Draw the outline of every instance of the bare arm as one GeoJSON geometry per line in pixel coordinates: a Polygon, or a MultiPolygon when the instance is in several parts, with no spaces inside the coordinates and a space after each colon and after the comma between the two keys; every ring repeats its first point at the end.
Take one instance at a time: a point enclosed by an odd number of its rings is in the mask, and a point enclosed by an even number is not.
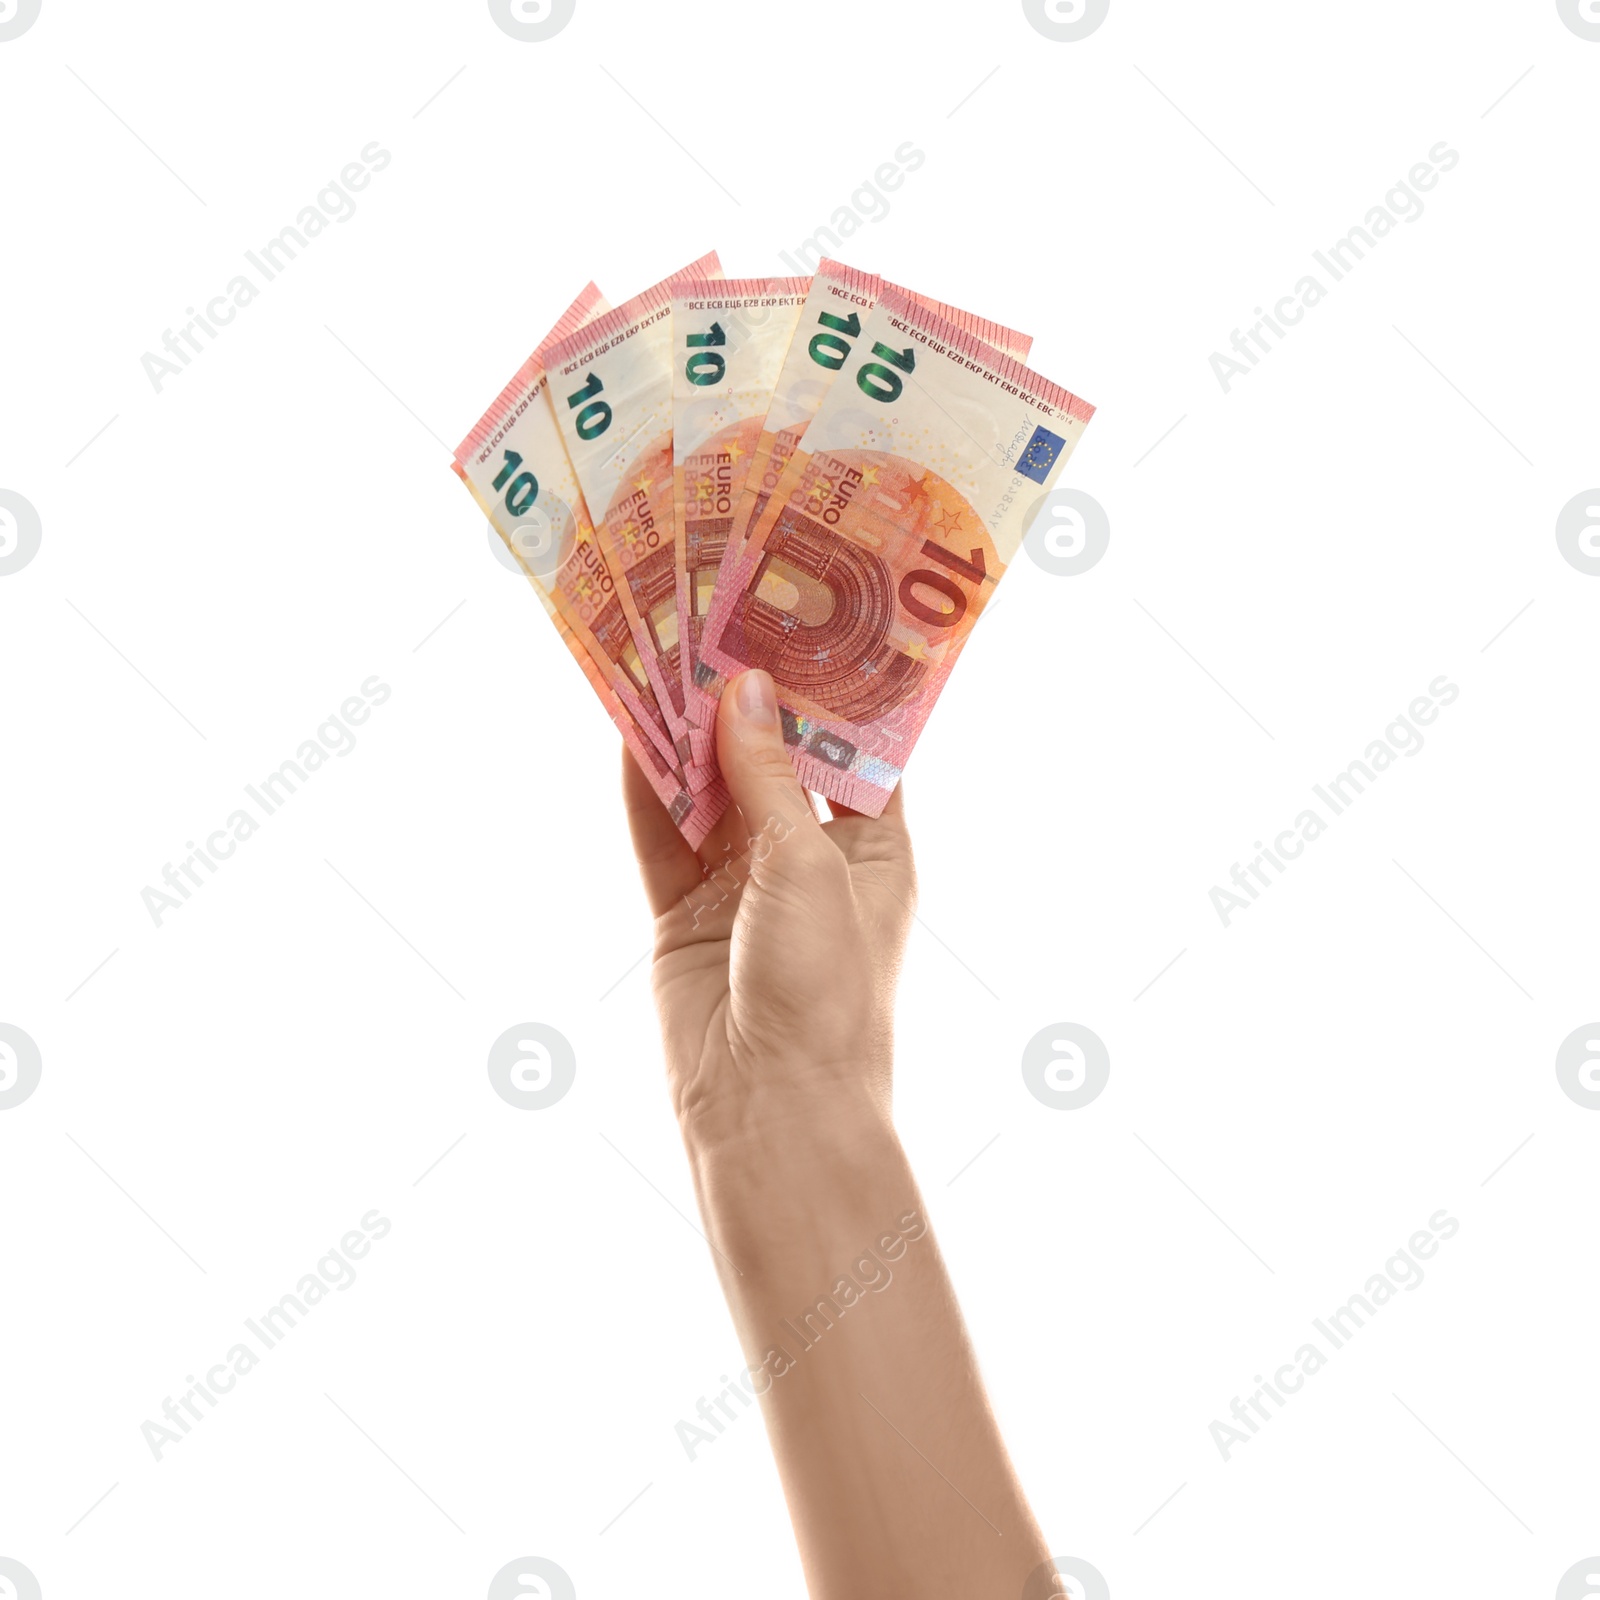
{"type": "Polygon", "coordinates": [[[654,979],[672,1087],[704,1219],[747,1361],[745,1386],[760,1398],[814,1600],[850,1597],[1016,1596],[1049,1557],[1000,1440],[952,1289],[890,1117],[893,991],[916,890],[899,793],[876,821],[840,810],[820,825],[792,773],[765,674],[745,674],[725,693],[718,733],[722,768],[737,805],[695,856],[629,761],[625,786],[636,845],[657,928],[654,979]]]}

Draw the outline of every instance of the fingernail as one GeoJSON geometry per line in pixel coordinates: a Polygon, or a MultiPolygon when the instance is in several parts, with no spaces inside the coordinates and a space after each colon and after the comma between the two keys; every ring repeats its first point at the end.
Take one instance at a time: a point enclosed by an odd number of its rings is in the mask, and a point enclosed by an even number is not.
{"type": "Polygon", "coordinates": [[[777,718],[777,703],[773,681],[766,671],[755,669],[742,674],[737,691],[738,705],[741,715],[750,722],[765,727],[774,725],[777,718]]]}

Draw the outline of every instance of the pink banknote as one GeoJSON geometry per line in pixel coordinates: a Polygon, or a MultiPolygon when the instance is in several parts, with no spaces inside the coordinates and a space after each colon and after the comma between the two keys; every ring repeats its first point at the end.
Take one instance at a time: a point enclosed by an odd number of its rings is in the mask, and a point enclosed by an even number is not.
{"type": "Polygon", "coordinates": [[[616,576],[594,534],[587,508],[549,403],[543,352],[551,341],[565,337],[608,308],[592,283],[568,310],[540,348],[518,371],[455,452],[454,467],[533,585],[556,628],[636,760],[691,845],[698,847],[728,801],[720,782],[692,795],[660,706],[641,660],[616,576]]]}
{"type": "Polygon", "coordinates": [[[619,584],[643,664],[667,720],[692,793],[700,791],[715,778],[709,767],[693,767],[681,664],[674,541],[671,311],[673,289],[678,281],[721,278],[720,264],[714,252],[552,344],[545,352],[550,379],[550,400],[577,478],[594,513],[596,537],[619,584]]]}
{"type": "Polygon", "coordinates": [[[750,526],[738,587],[719,596],[701,648],[705,662],[725,676],[752,666],[767,669],[777,684],[791,756],[805,786],[872,816],[881,812],[959,654],[1094,411],[1092,406],[897,290],[884,290],[840,355],[836,375],[750,526]]]}
{"type": "Polygon", "coordinates": [[[811,282],[809,278],[753,278],[680,282],[673,299],[673,433],[676,573],[681,668],[690,724],[691,762],[706,769],[715,766],[714,729],[723,681],[699,660],[699,644],[723,555],[774,390],[811,282]]]}
{"type": "Polygon", "coordinates": [[[876,275],[826,258],[820,263],[799,316],[797,332],[784,359],[747,474],[745,493],[733,517],[715,583],[716,598],[706,628],[718,631],[749,573],[741,567],[748,530],[758,521],[787,464],[844,365],[867,317],[884,291],[892,289],[931,310],[972,337],[1018,359],[1027,359],[1031,336],[888,283],[876,275]]]}

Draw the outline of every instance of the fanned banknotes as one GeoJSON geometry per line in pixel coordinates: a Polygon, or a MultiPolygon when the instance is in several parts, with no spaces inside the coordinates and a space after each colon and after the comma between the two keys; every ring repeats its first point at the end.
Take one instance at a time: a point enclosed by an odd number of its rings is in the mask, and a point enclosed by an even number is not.
{"type": "Polygon", "coordinates": [[[671,310],[673,289],[680,279],[708,280],[722,276],[714,251],[676,274],[551,344],[545,352],[551,379],[550,399],[571,461],[595,517],[595,533],[620,584],[618,591],[632,622],[641,658],[673,734],[692,792],[707,786],[715,773],[706,763],[692,764],[681,667],[674,544],[671,310]]]}
{"type": "Polygon", "coordinates": [[[608,308],[592,282],[455,451],[454,467],[525,572],[568,647],[655,790],[691,843],[698,846],[727,803],[721,782],[702,786],[702,794],[692,796],[662,712],[641,661],[616,577],[598,541],[551,406],[543,361],[546,347],[608,308]]]}
{"type": "Polygon", "coordinates": [[[724,279],[714,252],[612,310],[591,283],[456,450],[455,467],[527,574],[566,644],[679,828],[697,849],[729,802],[716,762],[715,719],[723,678],[756,666],[776,681],[786,743],[803,784],[833,801],[875,816],[883,809],[976,621],[1093,414],[1093,407],[1025,366],[1030,337],[837,262],[822,261],[814,278],[724,279]]]}

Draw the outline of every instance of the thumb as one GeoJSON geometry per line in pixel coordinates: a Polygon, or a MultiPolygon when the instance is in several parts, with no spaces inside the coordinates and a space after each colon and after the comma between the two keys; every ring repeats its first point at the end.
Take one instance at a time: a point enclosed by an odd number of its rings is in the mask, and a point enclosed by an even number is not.
{"type": "Polygon", "coordinates": [[[753,841],[765,831],[781,838],[797,836],[817,846],[827,841],[792,766],[784,740],[774,684],[768,673],[758,669],[742,672],[725,686],[720,704],[717,732],[718,757],[728,790],[743,815],[753,841]]]}

